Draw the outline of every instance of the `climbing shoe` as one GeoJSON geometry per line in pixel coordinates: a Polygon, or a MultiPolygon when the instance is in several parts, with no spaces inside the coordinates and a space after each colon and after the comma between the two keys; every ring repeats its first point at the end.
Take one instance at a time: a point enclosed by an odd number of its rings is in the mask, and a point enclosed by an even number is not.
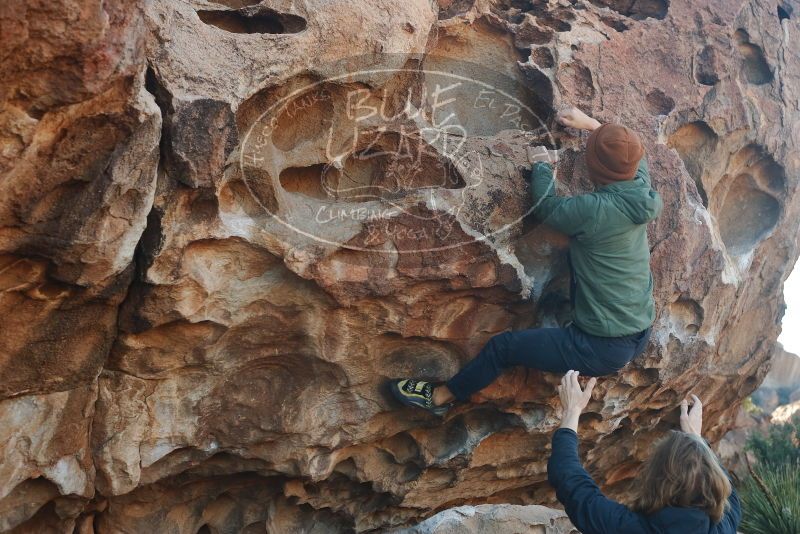
{"type": "Polygon", "coordinates": [[[434,405],[432,398],[434,388],[436,384],[415,379],[395,379],[390,382],[390,387],[394,395],[399,401],[405,405],[421,408],[439,416],[443,416],[450,408],[451,404],[439,406],[434,405]]]}

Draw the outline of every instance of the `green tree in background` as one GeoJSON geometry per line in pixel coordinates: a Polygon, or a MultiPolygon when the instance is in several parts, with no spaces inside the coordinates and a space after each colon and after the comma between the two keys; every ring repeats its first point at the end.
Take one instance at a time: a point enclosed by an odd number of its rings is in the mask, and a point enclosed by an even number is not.
{"type": "Polygon", "coordinates": [[[748,438],[747,449],[755,456],[756,466],[750,466],[750,475],[744,482],[741,489],[741,498],[743,510],[743,517],[740,529],[746,534],[800,534],[800,415],[796,415],[789,423],[771,426],[765,434],[753,434],[748,438]]]}

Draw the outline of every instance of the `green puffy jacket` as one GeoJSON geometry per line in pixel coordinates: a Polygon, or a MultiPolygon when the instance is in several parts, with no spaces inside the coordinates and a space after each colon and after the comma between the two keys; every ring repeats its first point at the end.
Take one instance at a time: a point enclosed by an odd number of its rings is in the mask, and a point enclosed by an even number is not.
{"type": "Polygon", "coordinates": [[[619,337],[641,332],[654,322],[653,280],[649,264],[650,256],[646,228],[646,224],[658,217],[663,205],[659,194],[652,189],[647,163],[643,157],[633,179],[599,187],[595,192],[571,197],[558,196],[552,170],[549,164],[541,162],[534,163],[531,174],[531,187],[534,204],[533,215],[540,221],[570,237],[570,256],[572,272],[573,323],[587,333],[604,337],[619,337]]]}

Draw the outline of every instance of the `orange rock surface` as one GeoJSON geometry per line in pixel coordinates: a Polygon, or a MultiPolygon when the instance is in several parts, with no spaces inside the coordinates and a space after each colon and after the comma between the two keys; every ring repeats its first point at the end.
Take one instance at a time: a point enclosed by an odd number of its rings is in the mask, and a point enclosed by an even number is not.
{"type": "Polygon", "coordinates": [[[532,221],[526,180],[532,152],[555,158],[564,194],[589,189],[582,157],[583,136],[554,124],[555,110],[572,103],[602,121],[619,121],[641,132],[664,213],[649,229],[658,310],[650,349],[617,376],[601,380],[583,422],[582,451],[587,466],[611,495],[623,497],[653,442],[678,421],[675,406],[690,390],[704,397],[708,440],[715,442],[732,426],[740,403],[765,376],[782,315],[781,285],[798,255],[800,144],[800,7],[793,1],[458,0],[286,0],[104,0],[11,1],[0,6],[0,313],[5,317],[0,342],[0,532],[168,532],[177,534],[379,530],[412,525],[446,508],[480,503],[554,504],[545,473],[551,431],[558,425],[557,376],[516,369],[441,420],[397,405],[382,385],[387,379],[411,374],[444,380],[472,357],[491,336],[505,330],[559,324],[567,310],[566,238],[532,221]]]}

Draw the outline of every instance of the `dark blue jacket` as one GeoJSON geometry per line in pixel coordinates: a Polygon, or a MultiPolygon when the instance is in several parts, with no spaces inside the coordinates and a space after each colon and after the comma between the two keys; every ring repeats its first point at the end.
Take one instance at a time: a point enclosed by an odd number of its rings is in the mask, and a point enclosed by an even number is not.
{"type": "Polygon", "coordinates": [[[572,430],[563,428],[556,431],[552,439],[552,453],[548,463],[548,478],[571,521],[584,534],[736,534],[736,528],[741,518],[741,508],[735,488],[729,499],[729,505],[721,521],[715,525],[706,513],[700,509],[668,507],[650,515],[635,513],[623,505],[606,497],[580,463],[577,434],[572,430]]]}

